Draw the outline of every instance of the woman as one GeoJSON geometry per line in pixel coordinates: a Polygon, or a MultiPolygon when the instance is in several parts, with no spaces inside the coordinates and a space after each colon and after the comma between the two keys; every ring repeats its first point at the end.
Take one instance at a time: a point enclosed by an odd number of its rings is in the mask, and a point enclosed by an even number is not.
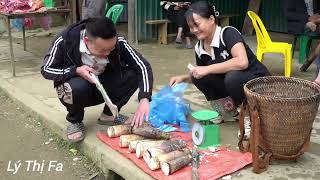
{"type": "Polygon", "coordinates": [[[82,19],[84,19],[96,17],[101,17],[105,16],[106,12],[105,5],[106,7],[107,0],[83,0],[82,7],[82,19]]]}
{"type": "Polygon", "coordinates": [[[160,4],[164,11],[165,16],[171,21],[175,23],[178,28],[178,31],[177,36],[175,41],[176,43],[181,44],[182,42],[182,34],[184,35],[186,39],[186,43],[185,47],[189,49],[190,49],[193,47],[191,43],[191,38],[190,40],[191,34],[185,18],[185,13],[190,4],[188,3],[184,3],[165,1],[161,1],[160,4]]]}
{"type": "MultiPolygon", "coordinates": [[[[211,104],[214,110],[218,111],[222,117],[214,123],[220,123],[228,117],[233,116],[235,117],[239,114],[236,109],[242,102],[245,97],[243,87],[244,84],[250,80],[258,77],[270,75],[270,74],[266,67],[259,62],[256,57],[244,41],[239,31],[232,27],[222,28],[216,24],[216,19],[214,9],[206,2],[200,1],[191,5],[191,6],[186,13],[186,19],[192,33],[196,36],[199,41],[195,46],[196,58],[197,67],[191,69],[190,74],[177,76],[171,78],[169,84],[173,86],[178,83],[183,82],[191,82],[204,94],[206,98],[211,104]]],[[[246,131],[245,135],[248,139],[250,132],[250,121],[246,120],[246,131]]]]}

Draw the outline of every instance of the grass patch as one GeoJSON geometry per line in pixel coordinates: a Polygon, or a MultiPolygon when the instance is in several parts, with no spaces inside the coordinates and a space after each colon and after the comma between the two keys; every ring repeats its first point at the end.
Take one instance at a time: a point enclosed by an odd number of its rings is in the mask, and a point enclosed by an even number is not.
{"type": "Polygon", "coordinates": [[[95,162],[88,156],[81,151],[80,144],[76,143],[69,143],[65,140],[55,133],[50,129],[46,127],[44,122],[38,114],[23,105],[18,101],[13,98],[13,99],[4,91],[0,87],[0,103],[5,106],[7,106],[13,111],[10,113],[20,113],[23,117],[23,121],[19,121],[26,124],[34,131],[38,131],[43,137],[43,139],[48,140],[48,144],[53,143],[58,151],[66,155],[67,159],[72,162],[84,167],[88,171],[83,173],[83,178],[93,176],[97,176],[97,175],[101,176],[103,173],[101,169],[97,167],[95,162]],[[75,157],[79,160],[74,160],[75,157]]]}

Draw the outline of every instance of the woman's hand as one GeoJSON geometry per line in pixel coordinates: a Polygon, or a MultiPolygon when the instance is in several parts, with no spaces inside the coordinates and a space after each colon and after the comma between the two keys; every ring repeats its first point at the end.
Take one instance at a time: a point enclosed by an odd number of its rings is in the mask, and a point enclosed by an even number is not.
{"type": "Polygon", "coordinates": [[[189,75],[182,75],[178,76],[175,76],[171,78],[170,79],[169,85],[172,87],[179,83],[187,81],[189,77],[189,75]]]}
{"type": "Polygon", "coordinates": [[[315,80],[314,79],[314,83],[316,83],[319,87],[320,85],[320,72],[319,72],[315,80]]]}
{"type": "Polygon", "coordinates": [[[309,21],[313,22],[314,23],[318,21],[320,17],[320,16],[317,12],[317,14],[315,14],[309,17],[308,20],[309,21]]]}
{"type": "Polygon", "coordinates": [[[191,72],[192,76],[197,79],[200,79],[205,76],[209,74],[209,71],[207,66],[196,66],[198,67],[194,67],[191,72]]]}
{"type": "Polygon", "coordinates": [[[306,23],[306,26],[309,27],[312,32],[315,32],[317,27],[318,26],[314,23],[310,21],[306,23]]]}

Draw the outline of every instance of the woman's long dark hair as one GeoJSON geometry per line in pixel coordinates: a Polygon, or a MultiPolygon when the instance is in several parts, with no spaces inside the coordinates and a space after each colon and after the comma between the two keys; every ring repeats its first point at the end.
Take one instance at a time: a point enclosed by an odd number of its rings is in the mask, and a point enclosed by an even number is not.
{"type": "Polygon", "coordinates": [[[214,16],[214,17],[216,21],[216,17],[215,10],[214,6],[209,5],[208,2],[204,1],[199,1],[194,3],[190,6],[185,14],[186,20],[192,24],[194,24],[193,13],[197,14],[202,17],[208,19],[209,19],[211,15],[214,16]]]}

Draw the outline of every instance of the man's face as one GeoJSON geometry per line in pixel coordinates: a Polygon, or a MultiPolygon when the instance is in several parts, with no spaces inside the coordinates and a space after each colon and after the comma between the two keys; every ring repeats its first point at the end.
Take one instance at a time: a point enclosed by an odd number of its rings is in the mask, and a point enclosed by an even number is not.
{"type": "Polygon", "coordinates": [[[104,39],[100,38],[99,37],[94,40],[89,39],[86,35],[84,38],[84,41],[87,46],[87,47],[91,54],[97,57],[101,57],[104,58],[108,56],[114,49],[117,42],[117,38],[116,36],[112,38],[108,39],[104,39]]]}

